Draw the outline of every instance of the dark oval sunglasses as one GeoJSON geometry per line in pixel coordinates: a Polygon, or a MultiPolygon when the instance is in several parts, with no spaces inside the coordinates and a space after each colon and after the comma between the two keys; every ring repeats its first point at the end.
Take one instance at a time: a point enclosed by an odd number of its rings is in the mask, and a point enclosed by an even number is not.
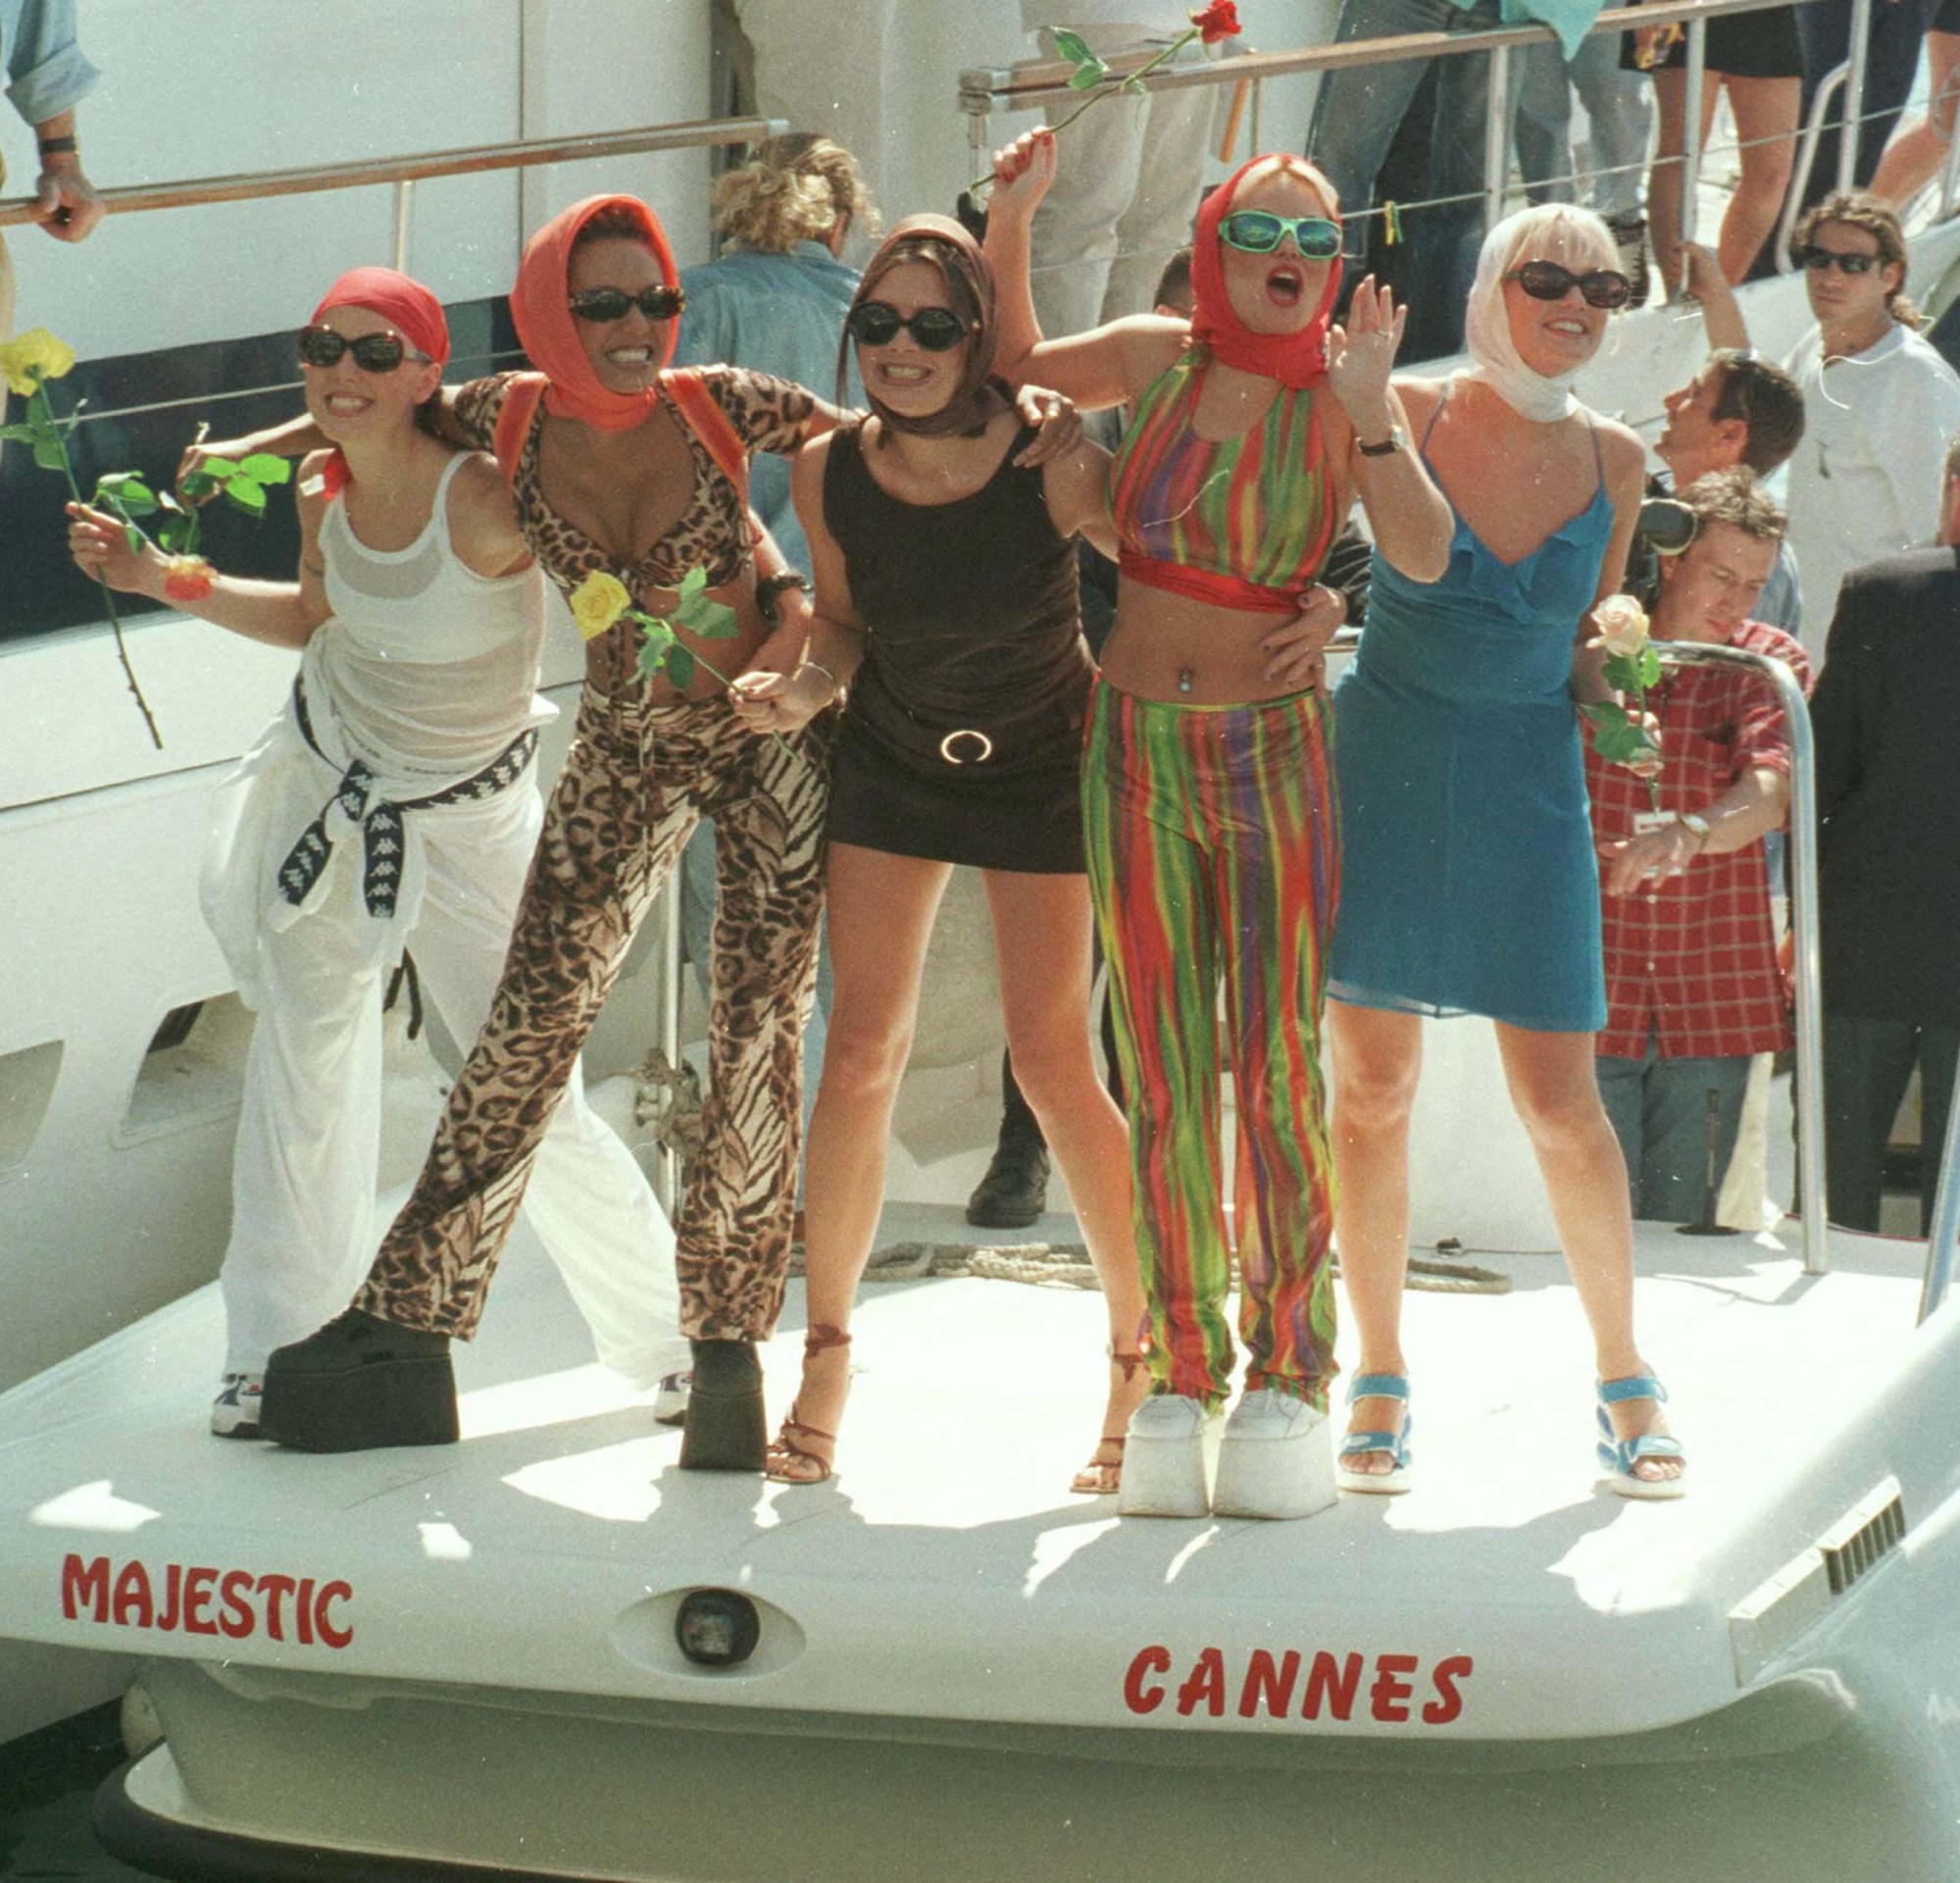
{"type": "Polygon", "coordinates": [[[1246,253],[1265,254],[1275,252],[1289,231],[1301,256],[1306,259],[1329,260],[1341,253],[1341,231],[1338,224],[1321,217],[1284,218],[1268,212],[1240,211],[1229,214],[1220,222],[1220,238],[1228,245],[1246,253]]]}
{"type": "Polygon", "coordinates": [[[1615,270],[1601,269],[1577,274],[1554,262],[1538,260],[1528,262],[1504,277],[1505,280],[1516,280],[1532,298],[1553,302],[1564,298],[1576,285],[1586,304],[1596,309],[1615,310],[1625,307],[1632,297],[1632,283],[1627,276],[1615,270]]]}
{"type": "Polygon", "coordinates": [[[901,331],[907,331],[921,349],[931,352],[947,351],[977,328],[948,309],[936,307],[924,308],[905,318],[889,303],[874,300],[860,303],[852,309],[845,324],[858,344],[879,347],[890,344],[901,331]]]}
{"type": "Polygon", "coordinates": [[[1800,251],[1796,258],[1800,266],[1810,272],[1826,273],[1834,266],[1848,276],[1862,276],[1880,265],[1884,258],[1878,254],[1838,251],[1812,244],[1800,251]]]}
{"type": "Polygon", "coordinates": [[[298,359],[303,365],[329,369],[350,352],[356,365],[367,372],[381,374],[397,370],[407,359],[427,364],[427,355],[410,349],[399,334],[388,332],[370,333],[351,340],[326,326],[310,326],[300,331],[297,339],[298,359]]]}
{"type": "Polygon", "coordinates": [[[685,293],[680,287],[662,284],[645,288],[635,295],[618,287],[594,287],[574,292],[569,299],[570,310],[577,319],[596,324],[614,323],[624,318],[634,306],[650,321],[671,321],[678,317],[685,307],[685,293]]]}

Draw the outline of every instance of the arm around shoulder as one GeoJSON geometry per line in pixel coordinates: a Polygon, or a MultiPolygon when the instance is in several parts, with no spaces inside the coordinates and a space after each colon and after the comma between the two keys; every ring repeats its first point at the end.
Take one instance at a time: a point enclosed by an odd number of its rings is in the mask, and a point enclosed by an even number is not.
{"type": "Polygon", "coordinates": [[[495,460],[481,453],[470,453],[451,483],[448,501],[448,521],[451,543],[464,565],[477,575],[494,579],[518,573],[532,562],[532,554],[517,524],[509,485],[495,460]]]}

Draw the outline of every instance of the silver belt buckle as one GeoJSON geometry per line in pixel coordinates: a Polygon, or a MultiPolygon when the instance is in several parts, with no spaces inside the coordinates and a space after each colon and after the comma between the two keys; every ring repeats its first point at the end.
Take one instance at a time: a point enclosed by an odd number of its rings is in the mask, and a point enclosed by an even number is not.
{"type": "Polygon", "coordinates": [[[939,744],[939,753],[943,761],[951,765],[958,766],[970,763],[982,764],[990,759],[994,750],[994,744],[990,737],[983,732],[972,729],[959,729],[945,735],[939,744]],[[957,756],[954,748],[957,742],[966,739],[977,740],[980,748],[972,758],[957,756]]]}

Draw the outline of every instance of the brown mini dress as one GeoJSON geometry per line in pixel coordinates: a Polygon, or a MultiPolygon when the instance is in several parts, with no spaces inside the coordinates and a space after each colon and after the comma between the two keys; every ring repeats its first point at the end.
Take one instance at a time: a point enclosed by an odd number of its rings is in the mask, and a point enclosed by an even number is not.
{"type": "Polygon", "coordinates": [[[832,434],[824,483],[825,522],[845,557],[851,596],[867,632],[867,651],[853,682],[834,746],[829,840],[878,850],[996,870],[1049,874],[1085,872],[1079,791],[1080,748],[1093,668],[1080,629],[1076,545],[1058,534],[1047,512],[1041,470],[1017,468],[1012,461],[1032,433],[1021,431],[982,488],[944,505],[911,505],[884,491],[865,466],[861,421],[832,434]]]}

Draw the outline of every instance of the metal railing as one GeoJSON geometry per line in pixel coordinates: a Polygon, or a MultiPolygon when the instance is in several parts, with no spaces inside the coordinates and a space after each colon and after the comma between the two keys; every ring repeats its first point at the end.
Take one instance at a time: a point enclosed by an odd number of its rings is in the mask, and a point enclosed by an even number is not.
{"type": "MultiPolygon", "coordinates": [[[[1483,201],[1485,229],[1501,217],[1510,175],[1510,62],[1512,53],[1535,43],[1557,42],[1549,26],[1531,24],[1473,33],[1427,32],[1269,53],[1246,53],[1207,63],[1164,66],[1140,78],[1148,92],[1241,82],[1252,86],[1256,144],[1260,86],[1269,78],[1367,68],[1407,60],[1490,54],[1483,201]]],[[[1706,29],[1710,21],[1813,0],[1657,0],[1656,4],[1616,7],[1600,13],[1587,35],[1677,24],[1685,26],[1685,92],[1684,138],[1681,224],[1683,242],[1694,240],[1697,185],[1704,156],[1700,127],[1706,69],[1706,29]]],[[[974,68],[960,74],[957,107],[970,118],[970,147],[982,172],[991,143],[991,115],[1081,99],[1067,83],[1075,69],[1068,61],[1039,60],[1005,68],[974,68]]],[[[1866,52],[1873,0],[1853,0],[1850,60],[1832,77],[1859,106],[1846,117],[1861,124],[1866,52]]],[[[1800,198],[1822,130],[1823,91],[1789,189],[1791,202],[1800,198]]],[[[1851,188],[1858,138],[1847,133],[1839,140],[1837,188],[1851,188]]],[[[1117,76],[1133,76],[1153,55],[1147,50],[1104,60],[1117,76]]],[[[1432,198],[1397,205],[1402,210],[1436,207],[1465,198],[1432,198]]],[[[1382,213],[1368,206],[1354,206],[1343,220],[1382,213]]]]}
{"type": "MultiPolygon", "coordinates": [[[[406,269],[414,184],[427,179],[677,150],[757,143],[788,129],[785,120],[752,117],[698,121],[566,137],[527,140],[336,164],[102,189],[99,193],[110,214],[138,213],[389,184],[395,187],[394,258],[396,267],[406,269]]],[[[0,229],[37,221],[35,197],[0,200],[0,229]]]]}

